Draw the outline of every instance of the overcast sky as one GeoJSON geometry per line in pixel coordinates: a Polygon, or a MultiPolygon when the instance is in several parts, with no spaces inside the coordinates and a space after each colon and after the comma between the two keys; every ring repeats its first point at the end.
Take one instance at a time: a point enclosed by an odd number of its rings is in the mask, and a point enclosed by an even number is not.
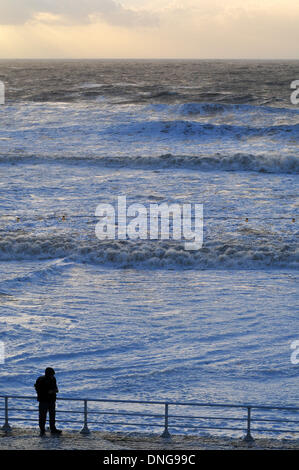
{"type": "Polygon", "coordinates": [[[298,50],[299,38],[299,0],[109,0],[0,0],[0,57],[5,58],[65,58],[205,58],[299,58],[298,50]]]}

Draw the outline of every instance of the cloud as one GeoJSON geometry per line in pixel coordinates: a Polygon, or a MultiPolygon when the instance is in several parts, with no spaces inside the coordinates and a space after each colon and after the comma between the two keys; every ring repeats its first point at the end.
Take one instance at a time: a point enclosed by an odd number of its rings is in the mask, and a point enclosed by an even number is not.
{"type": "Polygon", "coordinates": [[[233,0],[0,0],[0,56],[8,58],[13,57],[73,57],[88,58],[93,57],[186,58],[293,58],[298,56],[299,28],[299,4],[297,0],[233,0]]]}
{"type": "Polygon", "coordinates": [[[158,25],[158,18],[155,14],[145,10],[126,8],[121,4],[113,0],[14,0],[1,0],[0,7],[0,24],[5,25],[13,25],[24,24],[31,21],[43,23],[55,23],[80,24],[93,23],[100,20],[113,25],[129,27],[143,26],[144,27],[158,25]]]}

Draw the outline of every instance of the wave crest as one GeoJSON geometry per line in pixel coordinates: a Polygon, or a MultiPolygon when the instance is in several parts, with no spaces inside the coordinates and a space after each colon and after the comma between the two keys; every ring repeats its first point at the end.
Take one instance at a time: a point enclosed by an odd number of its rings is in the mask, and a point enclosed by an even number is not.
{"type": "Polygon", "coordinates": [[[229,239],[223,240],[219,238],[204,242],[203,248],[197,251],[186,251],[182,243],[167,240],[151,241],[124,241],[114,240],[100,241],[94,238],[82,240],[70,235],[44,236],[36,237],[30,233],[26,234],[9,233],[0,240],[0,260],[40,260],[61,258],[71,261],[104,264],[126,268],[136,267],[171,268],[193,268],[197,269],[208,268],[218,269],[223,268],[241,269],[270,267],[277,268],[285,267],[292,268],[299,268],[299,253],[297,247],[280,240],[273,235],[267,239],[255,236],[254,240],[229,239]]]}
{"type": "Polygon", "coordinates": [[[56,162],[64,164],[73,164],[77,165],[82,164],[94,165],[106,167],[123,167],[147,169],[185,169],[216,171],[250,171],[264,173],[299,174],[299,158],[294,155],[269,155],[265,154],[258,155],[242,153],[238,153],[227,155],[219,153],[210,156],[196,155],[176,155],[168,153],[155,156],[91,156],[79,157],[72,155],[68,156],[50,155],[43,155],[39,156],[29,155],[0,155],[0,163],[23,163],[56,162]]]}

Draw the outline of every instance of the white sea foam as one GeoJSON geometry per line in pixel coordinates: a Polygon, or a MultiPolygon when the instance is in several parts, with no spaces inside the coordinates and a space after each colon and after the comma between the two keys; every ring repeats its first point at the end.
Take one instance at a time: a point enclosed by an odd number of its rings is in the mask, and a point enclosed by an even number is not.
{"type": "Polygon", "coordinates": [[[261,268],[270,267],[277,268],[281,267],[298,268],[299,264],[299,253],[296,245],[287,243],[276,234],[268,238],[256,236],[254,240],[226,238],[222,240],[218,238],[206,241],[202,249],[194,252],[185,251],[183,244],[171,241],[122,241],[114,240],[100,241],[92,239],[81,240],[71,235],[62,235],[35,236],[31,233],[26,234],[10,233],[0,239],[0,260],[4,261],[11,260],[44,260],[60,258],[80,262],[86,262],[100,264],[107,264],[117,267],[168,267],[217,268],[261,268]]]}
{"type": "Polygon", "coordinates": [[[239,125],[202,123],[188,120],[154,120],[150,121],[138,121],[127,124],[119,124],[116,126],[112,126],[104,131],[106,133],[131,135],[129,134],[140,134],[153,136],[156,134],[167,134],[174,139],[180,139],[184,137],[203,140],[204,139],[235,138],[239,139],[243,137],[262,137],[267,138],[267,136],[283,138],[292,138],[299,137],[299,124],[289,125],[280,125],[265,127],[254,127],[239,125]]]}

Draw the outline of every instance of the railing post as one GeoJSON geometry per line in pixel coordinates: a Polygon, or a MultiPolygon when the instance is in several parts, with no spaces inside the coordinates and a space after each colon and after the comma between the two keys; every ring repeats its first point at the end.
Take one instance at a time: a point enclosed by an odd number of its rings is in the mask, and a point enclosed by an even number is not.
{"type": "Polygon", "coordinates": [[[252,436],[251,435],[251,408],[249,405],[247,408],[247,433],[245,437],[244,436],[244,441],[249,442],[253,442],[254,440],[252,436]]]}
{"type": "Polygon", "coordinates": [[[6,432],[12,431],[11,430],[11,428],[9,424],[8,417],[8,397],[5,397],[5,422],[3,426],[2,425],[2,430],[6,432]]]}
{"type": "Polygon", "coordinates": [[[164,430],[161,436],[161,437],[166,439],[170,439],[171,436],[168,430],[168,403],[165,403],[165,407],[164,424],[164,430]]]}
{"type": "Polygon", "coordinates": [[[88,417],[87,404],[87,400],[84,400],[84,425],[81,431],[80,432],[81,434],[86,435],[90,434],[90,431],[88,427],[88,417]]]}

